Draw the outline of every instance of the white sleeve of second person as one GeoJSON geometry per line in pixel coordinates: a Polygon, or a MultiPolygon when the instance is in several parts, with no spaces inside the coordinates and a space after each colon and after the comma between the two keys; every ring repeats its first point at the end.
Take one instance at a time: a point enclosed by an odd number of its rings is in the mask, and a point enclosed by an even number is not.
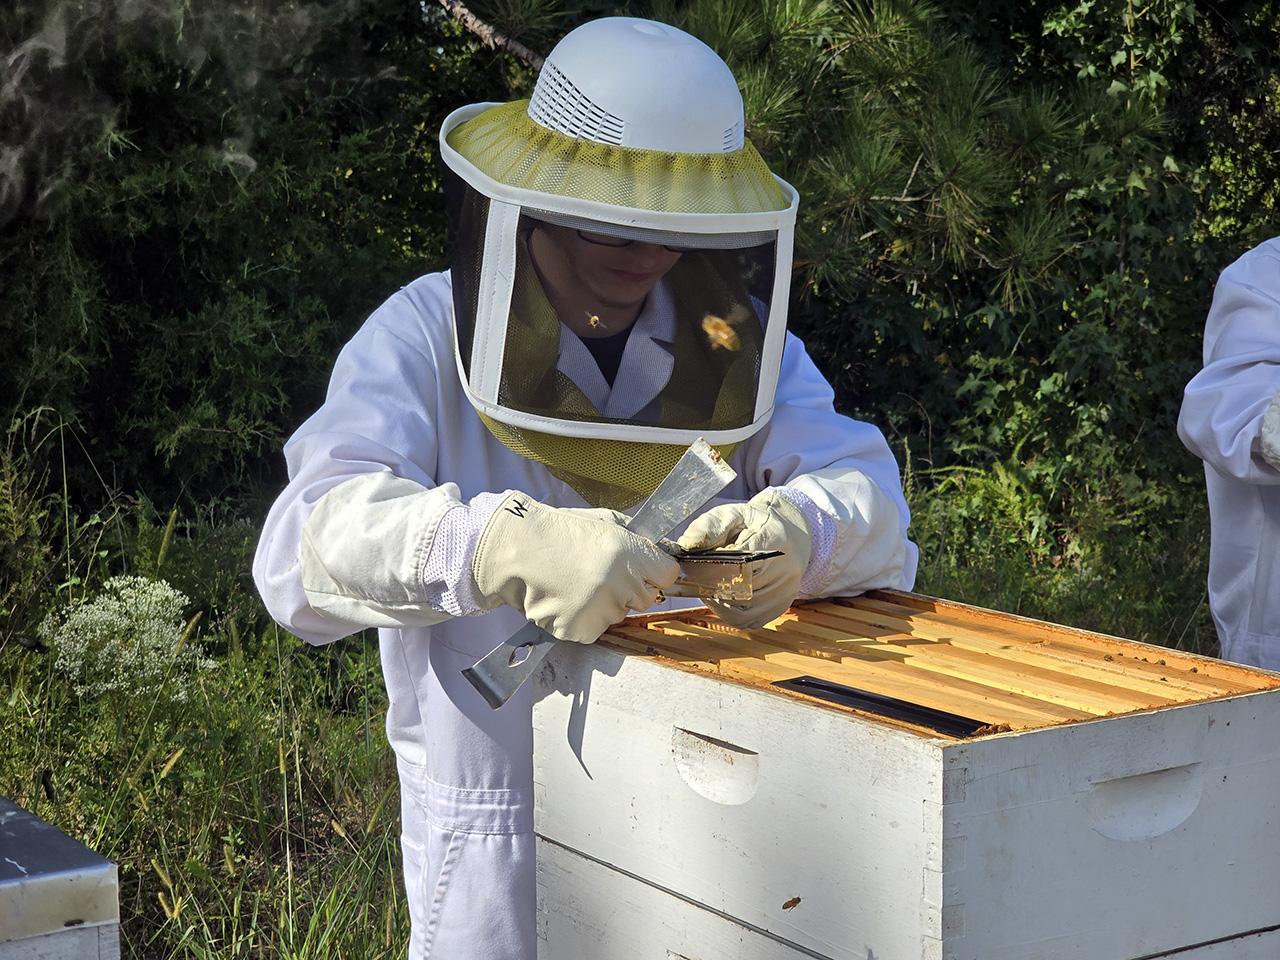
{"type": "Polygon", "coordinates": [[[1280,484],[1280,404],[1276,397],[1280,390],[1280,241],[1272,240],[1246,254],[1223,270],[1215,289],[1205,329],[1204,366],[1186,386],[1177,427],[1183,443],[1220,475],[1249,483],[1269,485],[1280,484]]]}

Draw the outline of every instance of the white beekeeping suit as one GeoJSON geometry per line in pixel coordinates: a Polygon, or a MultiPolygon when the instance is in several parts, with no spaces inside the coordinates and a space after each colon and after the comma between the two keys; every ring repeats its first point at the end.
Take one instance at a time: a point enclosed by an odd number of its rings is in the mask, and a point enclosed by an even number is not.
{"type": "Polygon", "coordinates": [[[1280,671],[1280,237],[1266,241],[1228,266],[1218,280],[1206,324],[1203,347],[1204,367],[1186,386],[1177,429],[1186,446],[1204,460],[1211,525],[1209,600],[1225,659],[1280,671]]]}
{"type": "Polygon", "coordinates": [[[562,639],[592,643],[610,623],[650,606],[679,573],[673,559],[617,522],[648,495],[687,445],[701,436],[720,449],[739,476],[685,534],[685,543],[782,551],[755,571],[752,601],[717,608],[732,623],[773,619],[795,598],[912,586],[917,561],[896,464],[879,430],[835,413],[831,390],[785,325],[796,191],[772,175],[743,135],[742,101],[727,66],[699,40],[655,22],[608,17],[573,31],[549,55],[530,102],[464,107],[445,120],[441,150],[452,175],[458,242],[452,269],[415,280],[380,307],[341,352],[323,405],[285,445],[291,481],[268,516],[253,571],[272,615],[286,628],[316,645],[377,626],[390,705],[386,723],[401,779],[405,875],[412,925],[410,957],[534,960],[536,953],[530,684],[499,709],[491,709],[461,673],[530,619],[562,639]]]}

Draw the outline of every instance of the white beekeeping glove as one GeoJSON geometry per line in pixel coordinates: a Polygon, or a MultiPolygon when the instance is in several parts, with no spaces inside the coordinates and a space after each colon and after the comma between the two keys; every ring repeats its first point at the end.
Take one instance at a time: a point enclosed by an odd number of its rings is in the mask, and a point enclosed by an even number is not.
{"type": "Polygon", "coordinates": [[[1280,392],[1277,392],[1263,416],[1260,433],[1260,452],[1265,462],[1274,468],[1280,470],[1280,392]]]}
{"type": "Polygon", "coordinates": [[[472,566],[475,598],[488,610],[506,603],[557,638],[582,643],[592,643],[611,625],[623,619],[630,610],[645,610],[657,600],[660,590],[673,584],[681,571],[678,564],[652,542],[628,531],[622,524],[626,518],[612,511],[549,507],[515,491],[506,495],[487,521],[475,548],[472,566]]]}
{"type": "Polygon", "coordinates": [[[786,495],[775,489],[766,489],[744,504],[721,504],[694,520],[677,542],[682,549],[693,551],[720,548],[728,548],[756,552],[780,550],[783,555],[760,561],[752,567],[752,598],[748,602],[734,603],[708,598],[707,603],[726,623],[743,628],[760,627],[781,615],[796,598],[809,561],[812,545],[812,531],[802,509],[786,495]]]}

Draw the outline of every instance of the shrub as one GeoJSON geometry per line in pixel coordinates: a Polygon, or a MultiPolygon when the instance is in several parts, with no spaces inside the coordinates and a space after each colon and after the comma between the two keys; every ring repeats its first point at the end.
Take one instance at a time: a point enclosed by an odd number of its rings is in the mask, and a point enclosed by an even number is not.
{"type": "Polygon", "coordinates": [[[40,637],[55,651],[57,668],[65,672],[78,696],[164,697],[179,703],[187,701],[192,674],[215,666],[189,638],[199,616],[184,624],[182,614],[190,601],[164,581],[132,576],[117,576],[108,581],[97,598],[50,613],[37,629],[40,637]]]}

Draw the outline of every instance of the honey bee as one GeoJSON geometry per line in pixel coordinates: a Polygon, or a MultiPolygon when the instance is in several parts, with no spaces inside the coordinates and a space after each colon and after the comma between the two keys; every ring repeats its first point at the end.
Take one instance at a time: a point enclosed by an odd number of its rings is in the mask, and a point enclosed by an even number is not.
{"type": "Polygon", "coordinates": [[[740,340],[736,332],[725,319],[708,314],[703,320],[702,327],[713,349],[722,348],[732,351],[738,351],[741,346],[740,340]]]}
{"type": "Polygon", "coordinates": [[[591,328],[603,327],[602,322],[598,316],[599,315],[592,314],[589,310],[584,312],[588,319],[588,323],[591,328]]]}
{"type": "Polygon", "coordinates": [[[703,318],[702,327],[713,349],[723,348],[731,352],[741,349],[741,342],[734,326],[742,322],[749,314],[741,304],[735,304],[726,319],[709,313],[703,318]]]}

